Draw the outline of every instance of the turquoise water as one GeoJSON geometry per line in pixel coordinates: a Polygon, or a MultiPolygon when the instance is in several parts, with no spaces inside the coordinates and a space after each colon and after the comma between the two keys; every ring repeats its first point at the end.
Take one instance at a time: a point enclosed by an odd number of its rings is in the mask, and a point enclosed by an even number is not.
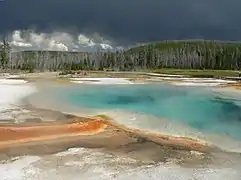
{"type": "Polygon", "coordinates": [[[241,102],[237,100],[225,99],[212,92],[210,89],[204,88],[179,87],[163,84],[155,84],[151,85],[146,85],[80,85],[60,91],[56,94],[60,98],[64,99],[75,106],[91,108],[112,109],[124,109],[148,114],[169,119],[173,121],[179,121],[199,130],[205,132],[225,134],[231,137],[241,140],[241,106],[238,106],[241,102]]]}

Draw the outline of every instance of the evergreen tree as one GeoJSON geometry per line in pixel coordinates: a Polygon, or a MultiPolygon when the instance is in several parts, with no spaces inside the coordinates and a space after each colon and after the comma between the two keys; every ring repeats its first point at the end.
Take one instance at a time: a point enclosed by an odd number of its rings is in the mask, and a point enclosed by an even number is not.
{"type": "Polygon", "coordinates": [[[1,55],[1,66],[4,70],[8,64],[10,55],[10,51],[11,49],[8,42],[4,39],[2,44],[1,47],[0,51],[1,55]]]}

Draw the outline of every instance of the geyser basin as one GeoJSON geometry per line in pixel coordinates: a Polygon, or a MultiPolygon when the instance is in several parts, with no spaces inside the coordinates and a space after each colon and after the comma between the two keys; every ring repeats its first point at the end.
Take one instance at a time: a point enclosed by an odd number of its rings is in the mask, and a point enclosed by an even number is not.
{"type": "MultiPolygon", "coordinates": [[[[241,133],[240,129],[241,125],[241,105],[240,100],[226,99],[215,93],[211,89],[199,87],[200,88],[190,87],[180,87],[164,84],[153,84],[131,85],[86,85],[79,85],[71,87],[71,88],[55,90],[55,96],[57,96],[59,100],[65,101],[79,107],[83,107],[99,109],[121,109],[144,113],[184,123],[203,132],[224,134],[236,139],[241,140],[241,133]]],[[[154,124],[158,126],[158,122],[154,124]]],[[[160,121],[160,126],[162,125],[160,121]]]]}

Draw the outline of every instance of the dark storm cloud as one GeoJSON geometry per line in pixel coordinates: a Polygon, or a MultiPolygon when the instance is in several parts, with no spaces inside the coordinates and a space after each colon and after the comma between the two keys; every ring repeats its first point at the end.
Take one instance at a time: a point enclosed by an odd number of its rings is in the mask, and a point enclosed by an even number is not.
{"type": "Polygon", "coordinates": [[[0,3],[0,34],[19,29],[24,29],[34,27],[38,31],[45,31],[57,28],[79,32],[91,33],[96,32],[110,37],[118,41],[142,42],[147,41],[157,41],[167,39],[177,39],[198,38],[228,40],[241,40],[241,0],[147,0],[5,0],[0,3]]]}

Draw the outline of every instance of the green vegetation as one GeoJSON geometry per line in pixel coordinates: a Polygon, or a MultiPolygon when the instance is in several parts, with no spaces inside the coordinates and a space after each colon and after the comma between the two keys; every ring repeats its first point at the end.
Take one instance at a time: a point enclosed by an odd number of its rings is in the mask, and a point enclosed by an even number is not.
{"type": "Polygon", "coordinates": [[[29,70],[29,72],[38,71],[61,71],[66,72],[83,70],[90,71],[142,71],[173,74],[183,74],[195,76],[204,76],[208,77],[217,76],[237,76],[241,66],[241,44],[232,42],[208,41],[199,41],[167,41],[143,45],[132,48],[124,51],[108,52],[95,52],[91,53],[83,52],[70,52],[48,51],[28,51],[13,53],[11,53],[11,58],[8,60],[2,60],[3,65],[11,69],[29,70]]]}
{"type": "Polygon", "coordinates": [[[9,45],[6,40],[3,40],[3,42],[0,49],[1,59],[0,58],[1,62],[1,66],[0,67],[3,69],[5,69],[8,63],[9,59],[9,54],[11,49],[9,45]]]}
{"type": "Polygon", "coordinates": [[[146,72],[161,73],[165,74],[182,75],[186,75],[194,77],[219,77],[234,76],[234,77],[239,75],[239,71],[231,70],[208,70],[202,69],[204,70],[192,69],[179,69],[167,68],[163,68],[161,69],[157,69],[148,71],[146,72]]]}
{"type": "Polygon", "coordinates": [[[146,65],[153,68],[159,67],[160,68],[169,68],[192,69],[203,69],[234,70],[239,70],[241,66],[241,44],[237,43],[226,42],[210,41],[168,41],[136,47],[128,50],[128,54],[134,54],[138,56],[140,60],[147,61],[146,65]]]}

